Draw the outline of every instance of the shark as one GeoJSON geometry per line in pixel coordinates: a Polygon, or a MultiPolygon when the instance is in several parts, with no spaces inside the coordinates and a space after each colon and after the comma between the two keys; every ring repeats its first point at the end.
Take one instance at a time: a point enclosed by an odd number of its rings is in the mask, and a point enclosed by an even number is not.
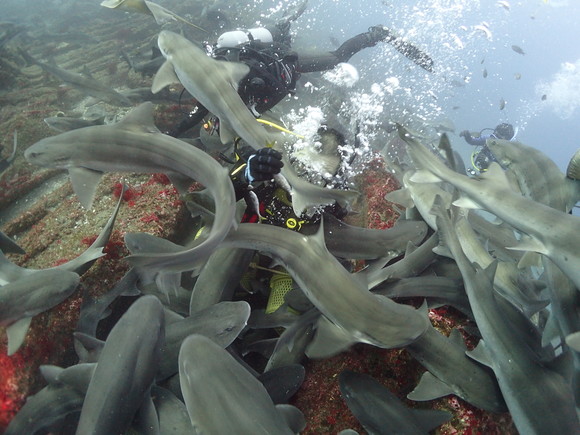
{"type": "Polygon", "coordinates": [[[426,434],[443,424],[451,419],[452,415],[446,411],[413,409],[406,406],[391,392],[372,377],[367,375],[345,370],[339,374],[339,385],[341,393],[349,408],[368,433],[375,434],[383,433],[404,434],[426,434]]]}
{"type": "Polygon", "coordinates": [[[17,146],[17,132],[15,129],[14,134],[13,150],[10,156],[6,158],[0,158],[0,174],[6,170],[12,163],[14,160],[16,156],[17,146]]]}
{"type": "Polygon", "coordinates": [[[165,329],[165,319],[162,305],[155,296],[143,296],[134,302],[112,329],[99,356],[97,366],[88,386],[83,404],[76,434],[102,434],[123,433],[127,430],[139,408],[146,409],[139,415],[148,417],[146,424],[158,429],[158,422],[149,391],[154,381],[161,355],[165,329]]]}
{"type": "Polygon", "coordinates": [[[577,251],[580,244],[580,218],[568,214],[532,200],[511,189],[509,181],[498,163],[493,162],[483,175],[471,178],[454,172],[436,158],[403,127],[399,126],[399,134],[406,143],[415,163],[427,171],[417,173],[411,178],[422,182],[445,181],[453,185],[465,195],[453,204],[467,208],[483,208],[526,235],[517,245],[509,248],[517,250],[538,252],[547,256],[580,288],[580,256],[577,251]]]}
{"type": "Polygon", "coordinates": [[[237,230],[231,231],[223,242],[225,246],[240,247],[259,250],[270,255],[282,264],[314,305],[330,320],[327,332],[345,349],[355,342],[361,342],[384,348],[400,347],[411,343],[427,330],[429,323],[428,319],[412,307],[396,303],[385,297],[368,292],[366,283],[350,274],[327,249],[323,237],[323,224],[314,236],[306,236],[286,229],[268,225],[240,224],[237,230]]]}
{"type": "Polygon", "coordinates": [[[152,274],[161,270],[179,272],[199,269],[223,239],[232,225],[235,225],[235,193],[227,170],[206,153],[179,140],[161,133],[153,123],[153,104],[147,101],[134,109],[117,124],[86,127],[43,139],[26,150],[25,157],[30,163],[50,167],[68,169],[74,190],[85,208],[90,209],[98,182],[104,172],[137,172],[169,174],[174,182],[185,184],[183,179],[196,180],[205,185],[215,201],[216,217],[207,238],[188,249],[184,248],[178,252],[152,253],[143,252],[134,254],[127,258],[130,263],[141,268],[147,267],[147,271],[152,274]]]}
{"type": "Polygon", "coordinates": [[[273,144],[274,140],[246,106],[237,91],[238,84],[250,71],[249,66],[243,63],[219,61],[210,57],[199,47],[179,34],[163,30],[158,37],[158,46],[166,60],[155,75],[152,85],[152,92],[155,93],[167,86],[178,83],[183,85],[188,92],[213,114],[219,118],[221,143],[229,143],[233,141],[236,134],[255,149],[259,149],[273,144]]]}
{"type": "Polygon", "coordinates": [[[40,367],[41,374],[48,384],[34,395],[28,397],[23,406],[10,422],[4,433],[6,435],[17,435],[25,433],[31,434],[49,430],[55,424],[61,422],[69,415],[80,412],[90,380],[96,368],[95,362],[88,364],[79,364],[64,368],[44,365],[40,367]]]}
{"type": "Polygon", "coordinates": [[[28,63],[37,65],[47,72],[65,83],[78,89],[82,92],[93,97],[100,99],[109,103],[121,106],[132,106],[131,101],[113,89],[91,77],[62,69],[56,65],[42,62],[32,56],[21,48],[19,51],[21,55],[28,63]]]}
{"type": "Polygon", "coordinates": [[[6,333],[8,337],[8,345],[7,354],[12,355],[18,350],[24,341],[33,317],[57,305],[73,294],[80,282],[80,277],[77,273],[58,270],[45,270],[28,275],[0,287],[0,326],[6,327],[6,333]]]}
{"type": "Polygon", "coordinates": [[[207,337],[223,348],[227,347],[234,341],[245,326],[250,315],[250,305],[244,301],[233,302],[223,301],[198,312],[194,313],[191,316],[166,324],[165,344],[162,353],[163,357],[160,363],[157,379],[166,379],[178,372],[178,356],[180,347],[184,339],[190,335],[197,334],[207,337]]]}
{"type": "Polygon", "coordinates": [[[190,300],[190,315],[209,307],[217,303],[222,300],[230,300],[236,288],[243,276],[247,271],[254,256],[255,252],[251,250],[226,248],[219,248],[213,253],[204,266],[194,285],[190,300]],[[228,270],[228,274],[223,272],[228,270]]]}
{"type": "Polygon", "coordinates": [[[455,328],[447,338],[431,326],[420,338],[406,347],[407,351],[427,369],[419,383],[412,392],[407,395],[409,399],[419,401],[433,400],[450,394],[454,394],[473,405],[479,408],[492,412],[503,412],[507,410],[506,405],[494,374],[491,369],[474,361],[465,354],[467,348],[459,331],[455,328]]]}
{"type": "Polygon", "coordinates": [[[274,434],[295,434],[304,429],[305,423],[304,417],[298,409],[290,405],[274,405],[263,384],[234,359],[232,355],[209,339],[201,335],[193,334],[184,340],[179,353],[179,379],[185,403],[194,429],[199,433],[274,434]]]}
{"type": "Polygon", "coordinates": [[[553,433],[579,433],[580,423],[576,411],[574,398],[570,382],[559,373],[542,361],[538,337],[527,333],[528,328],[534,329],[530,322],[522,316],[509,304],[500,304],[493,291],[493,277],[497,263],[493,263],[485,269],[470,262],[463,252],[448,210],[436,200],[433,211],[438,220],[437,225],[442,249],[447,249],[455,259],[464,278],[465,287],[477,325],[482,337],[476,349],[468,354],[492,368],[508,408],[520,433],[532,434],[553,433]]]}
{"type": "Polygon", "coordinates": [[[416,243],[422,242],[427,233],[427,227],[424,222],[399,220],[393,227],[385,230],[374,230],[350,225],[329,214],[324,214],[325,242],[330,251],[337,257],[352,259],[374,259],[385,256],[389,253],[400,254],[409,242],[416,243]]]}
{"type": "Polygon", "coordinates": [[[496,139],[487,139],[486,144],[502,167],[513,174],[523,195],[543,204],[568,214],[580,199],[580,181],[571,179],[561,172],[556,164],[547,156],[539,150],[521,143],[496,139]]]}

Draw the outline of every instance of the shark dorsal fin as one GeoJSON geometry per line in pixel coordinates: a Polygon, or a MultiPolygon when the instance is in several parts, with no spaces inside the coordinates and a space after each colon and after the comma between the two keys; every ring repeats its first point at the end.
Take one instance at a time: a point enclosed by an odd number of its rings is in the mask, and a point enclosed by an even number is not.
{"type": "Polygon", "coordinates": [[[419,383],[412,392],[407,395],[408,400],[422,401],[431,400],[451,394],[454,394],[453,389],[448,385],[440,380],[428,371],[426,371],[421,378],[419,383]]]}
{"type": "Polygon", "coordinates": [[[154,78],[152,84],[151,90],[153,94],[157,93],[167,86],[178,83],[181,83],[175,72],[174,68],[171,62],[165,61],[159,69],[154,78]]]}
{"type": "Polygon", "coordinates": [[[149,102],[144,102],[127,113],[124,118],[115,125],[115,127],[128,131],[155,133],[160,132],[155,125],[153,114],[153,103],[149,102]]]}

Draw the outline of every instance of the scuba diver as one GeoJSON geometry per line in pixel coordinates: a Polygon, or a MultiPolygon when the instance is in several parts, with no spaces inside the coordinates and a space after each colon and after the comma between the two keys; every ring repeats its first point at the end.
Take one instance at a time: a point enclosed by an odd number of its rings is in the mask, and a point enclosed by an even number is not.
{"type": "MultiPolygon", "coordinates": [[[[297,81],[302,73],[330,70],[340,63],[346,62],[355,54],[365,48],[374,46],[381,41],[390,43],[394,48],[418,65],[429,72],[433,72],[433,60],[418,48],[393,34],[389,29],[381,25],[373,26],[366,32],[352,37],[334,51],[309,54],[296,52],[291,50],[290,25],[305,11],[307,1],[304,1],[293,14],[287,16],[273,26],[229,31],[219,36],[215,44],[205,43],[206,50],[214,59],[246,63],[250,68],[248,75],[239,83],[238,92],[243,101],[257,118],[266,111],[272,108],[287,96],[294,93],[297,81]]],[[[192,128],[198,125],[208,114],[208,110],[199,104],[168,134],[174,137],[179,137],[192,128]]],[[[216,125],[210,121],[207,126],[216,125]]]]}
{"type": "Polygon", "coordinates": [[[483,134],[484,131],[493,129],[487,128],[482,130],[477,134],[473,135],[470,131],[466,130],[460,132],[459,136],[464,138],[467,143],[477,147],[472,153],[471,158],[473,167],[468,170],[471,175],[475,175],[477,171],[482,172],[486,171],[490,164],[497,161],[490,149],[486,146],[486,141],[491,138],[510,141],[515,140],[517,133],[512,124],[506,123],[502,123],[497,125],[490,134],[483,134]]]}
{"type": "MultiPolygon", "coordinates": [[[[274,182],[268,182],[283,168],[282,154],[271,148],[262,148],[256,152],[250,146],[238,151],[240,157],[230,172],[237,199],[246,198],[247,205],[241,222],[258,223],[278,226],[294,231],[310,234],[316,231],[320,222],[324,215],[331,215],[341,221],[347,214],[347,210],[337,204],[322,207],[310,216],[297,216],[294,212],[291,199],[288,192],[274,182]],[[256,201],[249,201],[247,197],[250,192],[255,196],[256,201]]],[[[333,188],[346,188],[346,176],[343,163],[349,163],[341,150],[346,143],[345,137],[338,131],[323,125],[319,128],[314,140],[320,144],[320,162],[325,162],[323,170],[327,175],[321,183],[332,184],[333,188]]],[[[269,314],[275,311],[285,302],[284,297],[288,292],[297,287],[290,276],[282,267],[268,268],[267,262],[252,271],[252,281],[261,280],[269,287],[269,292],[265,312],[269,314]]],[[[258,264],[266,258],[259,256],[258,264]]],[[[305,176],[320,174],[311,174],[307,171],[305,176]]],[[[252,287],[247,282],[246,287],[252,287]]]]}

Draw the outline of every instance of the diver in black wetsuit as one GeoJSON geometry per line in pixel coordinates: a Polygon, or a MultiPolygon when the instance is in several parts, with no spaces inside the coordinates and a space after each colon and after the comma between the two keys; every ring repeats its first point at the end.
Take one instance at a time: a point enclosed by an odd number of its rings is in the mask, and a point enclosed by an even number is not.
{"type": "MultiPolygon", "coordinates": [[[[245,62],[250,68],[250,72],[239,84],[238,91],[242,99],[256,117],[272,108],[288,95],[293,93],[301,73],[330,70],[341,62],[346,62],[355,54],[365,48],[374,46],[381,41],[388,42],[400,52],[427,71],[432,72],[433,62],[429,56],[411,44],[397,37],[386,27],[379,25],[370,27],[369,31],[355,36],[346,41],[335,51],[312,54],[300,54],[290,49],[290,25],[304,10],[306,1],[296,13],[273,26],[267,28],[263,27],[245,30],[236,30],[223,33],[214,45],[207,44],[206,48],[212,57],[226,61],[245,62]]],[[[206,108],[198,104],[194,110],[168,134],[175,137],[179,137],[198,124],[209,113],[206,108]]]]}
{"type": "MultiPolygon", "coordinates": [[[[512,124],[506,123],[501,123],[495,127],[491,133],[482,135],[483,131],[478,134],[473,134],[467,130],[460,132],[459,136],[464,138],[468,144],[478,147],[472,154],[472,163],[474,168],[481,172],[485,172],[491,163],[497,161],[491,150],[487,147],[486,142],[488,139],[493,138],[510,141],[514,141],[516,137],[517,133],[512,124]]],[[[473,170],[469,172],[474,176],[473,170]]],[[[483,130],[491,130],[490,128],[483,130]]]]}

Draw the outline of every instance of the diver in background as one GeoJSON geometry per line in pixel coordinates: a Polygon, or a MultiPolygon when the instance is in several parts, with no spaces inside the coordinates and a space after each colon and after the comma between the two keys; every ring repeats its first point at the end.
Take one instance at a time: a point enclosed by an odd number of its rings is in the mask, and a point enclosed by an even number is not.
{"type": "MultiPolygon", "coordinates": [[[[389,43],[402,54],[429,72],[433,71],[433,61],[429,56],[413,45],[397,37],[388,29],[381,25],[373,26],[366,32],[355,36],[346,41],[337,50],[310,54],[296,52],[291,49],[290,26],[306,9],[306,1],[291,15],[287,16],[273,26],[229,31],[219,36],[215,44],[206,44],[207,53],[218,60],[244,62],[251,68],[249,74],[239,83],[238,90],[240,97],[256,117],[272,108],[287,96],[294,93],[297,81],[302,73],[328,70],[343,62],[347,62],[352,56],[365,48],[374,46],[381,41],[389,43]]],[[[208,115],[208,110],[199,104],[168,134],[177,138],[197,125],[208,115]]],[[[207,125],[216,125],[211,122],[207,125]]]]}
{"type": "Polygon", "coordinates": [[[470,131],[466,130],[460,132],[459,136],[464,138],[467,143],[482,148],[477,148],[472,154],[472,163],[475,169],[481,172],[486,171],[490,164],[497,161],[490,149],[486,146],[486,141],[491,138],[512,141],[516,139],[516,132],[512,124],[507,123],[503,123],[496,126],[492,133],[488,134],[481,134],[486,130],[492,130],[490,129],[484,129],[478,134],[473,135],[470,131]]]}

